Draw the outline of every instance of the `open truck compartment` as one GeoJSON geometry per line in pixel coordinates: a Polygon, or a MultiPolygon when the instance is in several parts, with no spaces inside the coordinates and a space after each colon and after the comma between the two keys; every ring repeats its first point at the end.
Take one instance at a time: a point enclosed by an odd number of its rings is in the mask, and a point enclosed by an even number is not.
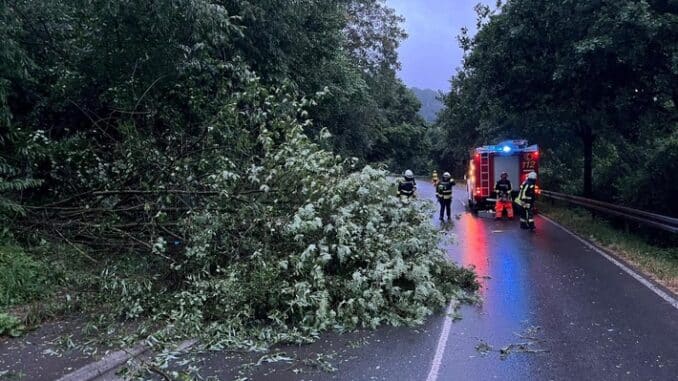
{"type": "Polygon", "coordinates": [[[471,151],[467,179],[468,205],[474,211],[480,210],[493,209],[496,195],[494,187],[502,172],[507,172],[513,190],[511,198],[516,198],[520,185],[533,170],[538,173],[540,153],[538,145],[528,145],[527,141],[522,139],[504,141],[497,144],[478,147],[471,151]]]}

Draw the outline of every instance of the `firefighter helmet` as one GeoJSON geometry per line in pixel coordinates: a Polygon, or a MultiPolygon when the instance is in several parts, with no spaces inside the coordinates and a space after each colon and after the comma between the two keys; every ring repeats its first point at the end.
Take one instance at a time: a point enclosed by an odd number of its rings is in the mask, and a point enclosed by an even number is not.
{"type": "Polygon", "coordinates": [[[445,179],[449,179],[451,178],[451,174],[449,172],[445,172],[443,175],[444,180],[445,179]]]}
{"type": "Polygon", "coordinates": [[[407,177],[413,177],[414,175],[412,171],[408,169],[408,170],[405,171],[404,176],[407,177]]]}
{"type": "Polygon", "coordinates": [[[508,177],[508,173],[505,171],[503,171],[500,176],[503,179],[508,177]]]}
{"type": "Polygon", "coordinates": [[[533,171],[528,174],[528,179],[535,180],[537,179],[537,173],[533,171]]]}

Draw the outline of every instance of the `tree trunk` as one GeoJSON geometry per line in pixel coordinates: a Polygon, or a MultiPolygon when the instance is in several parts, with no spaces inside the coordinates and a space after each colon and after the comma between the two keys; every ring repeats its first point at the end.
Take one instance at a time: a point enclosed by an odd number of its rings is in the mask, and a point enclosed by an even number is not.
{"type": "Polygon", "coordinates": [[[584,170],[583,193],[584,197],[592,197],[592,175],[593,147],[594,137],[590,126],[584,126],[581,137],[584,147],[584,170]]]}

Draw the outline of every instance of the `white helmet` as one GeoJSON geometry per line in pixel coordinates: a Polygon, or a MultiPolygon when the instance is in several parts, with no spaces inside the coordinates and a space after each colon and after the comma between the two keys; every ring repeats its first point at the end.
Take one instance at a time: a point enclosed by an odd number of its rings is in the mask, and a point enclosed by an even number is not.
{"type": "Polygon", "coordinates": [[[408,170],[405,171],[404,176],[409,177],[413,177],[414,175],[412,171],[408,169],[408,170]]]}
{"type": "Polygon", "coordinates": [[[445,172],[443,175],[443,178],[447,178],[447,179],[451,178],[451,174],[449,172],[445,172]]]}
{"type": "Polygon", "coordinates": [[[537,179],[537,173],[533,171],[528,174],[528,179],[535,180],[537,179]]]}

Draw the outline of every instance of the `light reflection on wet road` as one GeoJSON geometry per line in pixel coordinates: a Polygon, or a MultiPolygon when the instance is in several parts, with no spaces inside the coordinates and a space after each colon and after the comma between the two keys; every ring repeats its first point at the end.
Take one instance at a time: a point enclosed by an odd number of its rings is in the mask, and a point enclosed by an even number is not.
{"type": "MultiPolygon", "coordinates": [[[[615,379],[678,380],[678,311],[631,277],[560,229],[538,217],[535,233],[521,230],[517,221],[495,221],[491,213],[481,213],[477,218],[465,211],[466,190],[456,187],[453,214],[459,215],[451,231],[457,235],[457,243],[446,248],[450,258],[463,265],[474,265],[482,283],[482,303],[480,307],[465,306],[461,308],[462,320],[453,324],[438,380],[474,380],[615,379]],[[505,357],[498,351],[502,348],[508,349],[505,357]],[[494,350],[484,353],[488,346],[494,350]]],[[[420,197],[434,198],[433,186],[420,184],[420,197]]]]}
{"type": "MultiPolygon", "coordinates": [[[[462,203],[466,198],[462,187],[456,187],[453,205],[453,223],[440,228],[456,234],[456,242],[445,247],[450,259],[462,265],[474,265],[482,281],[482,303],[476,306],[464,305],[460,309],[462,319],[448,326],[449,333],[442,349],[436,380],[678,380],[678,310],[598,254],[562,230],[540,218],[536,219],[537,229],[534,233],[521,230],[517,221],[496,221],[488,214],[475,217],[466,212],[462,203]]],[[[375,331],[356,332],[342,335],[327,333],[313,345],[278,348],[299,360],[325,355],[338,370],[333,373],[310,371],[294,372],[300,365],[274,364],[257,367],[250,380],[425,380],[430,375],[435,354],[440,347],[440,337],[447,318],[440,314],[430,318],[422,328],[383,327],[375,331]]],[[[202,366],[220,379],[231,379],[237,375],[238,364],[257,361],[257,355],[231,358],[215,353],[205,358],[202,366]]],[[[419,182],[419,197],[435,200],[432,184],[419,182]]],[[[433,223],[440,226],[436,215],[433,223]]]]}
{"type": "MultiPolygon", "coordinates": [[[[462,202],[466,200],[465,193],[461,187],[456,187],[453,214],[459,217],[453,220],[451,231],[456,235],[456,242],[446,247],[449,257],[461,265],[474,267],[481,281],[480,293],[482,300],[480,306],[462,306],[461,311],[462,320],[452,326],[441,370],[438,380],[457,379],[510,379],[521,380],[530,379],[532,372],[531,358],[522,354],[502,358],[498,350],[511,344],[524,341],[518,335],[537,326],[533,326],[531,287],[528,277],[529,256],[523,252],[529,248],[529,237],[519,237],[520,234],[530,234],[519,229],[516,221],[494,221],[492,215],[483,213],[476,217],[466,212],[462,202]]],[[[420,197],[434,199],[433,187],[420,183],[420,197]]],[[[536,342],[532,349],[541,349],[536,342]]],[[[439,227],[441,222],[434,220],[439,227]]]]}

